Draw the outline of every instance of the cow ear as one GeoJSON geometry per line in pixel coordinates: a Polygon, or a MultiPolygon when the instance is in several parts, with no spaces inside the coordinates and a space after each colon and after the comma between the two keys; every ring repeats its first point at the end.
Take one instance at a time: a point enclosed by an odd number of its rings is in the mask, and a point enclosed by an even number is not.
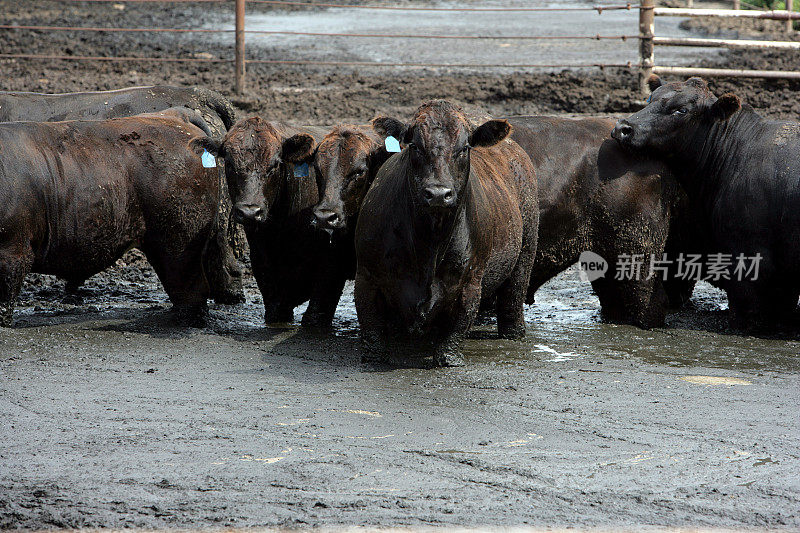
{"type": "Polygon", "coordinates": [[[399,140],[403,138],[407,130],[407,126],[398,120],[390,117],[378,117],[373,119],[371,123],[374,130],[380,136],[385,139],[387,137],[392,136],[399,140]]]}
{"type": "Polygon", "coordinates": [[[189,142],[190,149],[199,155],[205,150],[209,152],[216,157],[224,157],[224,144],[221,142],[208,137],[196,137],[189,142]]]}
{"type": "Polygon", "coordinates": [[[741,102],[739,97],[731,93],[726,93],[717,99],[711,107],[711,112],[714,119],[721,121],[727,120],[741,108],[741,102]]]}
{"type": "Polygon", "coordinates": [[[648,78],[647,83],[650,91],[653,92],[664,84],[663,80],[657,75],[653,74],[648,78]]]}
{"type": "Polygon", "coordinates": [[[500,142],[510,135],[512,128],[507,120],[491,120],[486,122],[474,130],[470,136],[469,143],[472,147],[488,147],[493,146],[500,142]]]}
{"type": "Polygon", "coordinates": [[[312,136],[306,133],[302,133],[293,136],[283,141],[282,148],[282,152],[281,156],[284,161],[293,162],[299,162],[310,158],[313,153],[315,142],[312,136]]]}

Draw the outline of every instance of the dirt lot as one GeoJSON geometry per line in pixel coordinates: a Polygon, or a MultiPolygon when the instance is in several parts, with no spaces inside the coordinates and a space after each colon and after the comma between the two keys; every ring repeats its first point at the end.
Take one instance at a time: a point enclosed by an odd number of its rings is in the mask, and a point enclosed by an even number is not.
{"type": "MultiPolygon", "coordinates": [[[[726,330],[724,294],[703,284],[687,308],[669,317],[667,328],[650,331],[601,323],[596,299],[572,271],[546,285],[526,312],[530,333],[520,342],[498,341],[492,324],[477,329],[465,346],[466,367],[434,370],[381,368],[362,364],[350,285],[335,319],[335,337],[306,337],[293,325],[268,330],[261,325],[261,299],[251,277],[247,279],[247,304],[211,307],[212,323],[204,330],[169,327],[168,300],[151,270],[134,251],[114,268],[89,280],[78,301],[64,298],[63,283],[48,276],[28,276],[13,328],[0,331],[0,527],[29,529],[94,527],[189,528],[265,526],[518,526],[604,528],[663,526],[797,530],[800,526],[800,417],[800,338],[743,338],[726,330]]],[[[634,110],[633,75],[625,71],[499,74],[410,71],[400,73],[252,67],[248,95],[234,100],[244,112],[305,123],[362,122],[379,113],[407,114],[424,98],[446,97],[481,106],[494,113],[622,113],[634,110]]],[[[5,61],[0,88],[51,92],[159,83],[203,85],[230,95],[233,74],[228,66],[5,61]]],[[[0,49],[8,52],[229,57],[226,46],[178,37],[125,34],[49,34],[0,30],[0,49]]],[[[165,13],[148,6],[128,5],[123,13],[112,5],[39,1],[35,10],[11,0],[0,0],[0,18],[21,23],[189,27],[210,10],[181,4],[165,13]]],[[[714,80],[715,90],[734,90],[769,116],[800,117],[799,83],[714,80]]],[[[800,69],[800,53],[730,53],[727,65],[800,69]]],[[[737,30],[708,26],[709,32],[737,30]]]]}

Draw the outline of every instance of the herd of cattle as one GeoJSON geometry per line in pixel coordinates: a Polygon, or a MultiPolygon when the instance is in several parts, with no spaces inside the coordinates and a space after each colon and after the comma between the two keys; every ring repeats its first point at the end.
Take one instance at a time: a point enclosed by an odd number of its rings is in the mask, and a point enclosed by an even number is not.
{"type": "Polygon", "coordinates": [[[237,221],[244,228],[254,277],[262,294],[267,323],[292,321],[294,307],[310,301],[301,324],[314,329],[330,327],[346,280],[355,279],[355,304],[367,352],[383,360],[428,357],[441,366],[460,363],[460,343],[481,309],[496,312],[499,336],[515,339],[525,334],[523,303],[533,303],[537,288],[575,263],[588,249],[608,260],[609,274],[591,282],[606,319],[647,328],[662,325],[668,308],[681,306],[690,296],[696,280],[680,275],[677,257],[690,254],[760,257],[759,275],[744,279],[733,277],[733,265],[712,281],[728,292],[731,325],[742,328],[784,320],[796,310],[800,288],[800,124],[765,120],[731,94],[716,98],[700,78],[666,85],[654,76],[648,106],[624,121],[531,116],[496,119],[467,114],[447,101],[424,102],[409,121],[380,116],[367,125],[338,125],[332,128],[294,126],[253,117],[237,121],[234,108],[222,95],[203,89],[152,87],[70,94],[0,93],[0,326],[11,326],[13,306],[27,272],[61,276],[70,292],[135,246],[143,251],[167,291],[178,323],[197,325],[205,321],[208,297],[229,305],[243,301],[242,270],[235,257],[237,221]],[[621,257],[664,258],[664,275],[615,276],[621,257]]]}

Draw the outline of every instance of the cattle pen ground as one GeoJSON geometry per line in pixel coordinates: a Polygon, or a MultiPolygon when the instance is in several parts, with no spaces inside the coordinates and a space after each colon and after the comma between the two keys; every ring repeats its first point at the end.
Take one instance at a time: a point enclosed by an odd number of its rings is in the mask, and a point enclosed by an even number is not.
{"type": "MultiPolygon", "coordinates": [[[[648,331],[602,323],[590,288],[569,271],[546,285],[526,312],[530,332],[520,343],[496,339],[493,324],[477,328],[465,346],[466,366],[452,369],[390,369],[362,364],[350,284],[338,311],[332,339],[304,335],[294,327],[264,329],[260,296],[250,276],[243,306],[212,306],[210,327],[200,330],[169,327],[167,298],[150,267],[132,252],[114,268],[90,279],[77,302],[64,299],[63,283],[47,276],[28,276],[14,328],[0,332],[0,528],[144,528],[396,526],[514,526],[602,528],[669,526],[763,530],[800,528],[800,418],[800,339],[734,336],[725,328],[725,295],[703,284],[687,308],[669,317],[667,328],[648,331]]],[[[2,89],[59,92],[162,83],[205,86],[231,96],[242,113],[301,123],[365,122],[380,113],[408,116],[423,98],[446,97],[499,114],[554,113],[617,114],[636,110],[635,73],[625,69],[505,73],[418,69],[403,71],[252,66],[245,95],[234,96],[232,65],[117,63],[1,60],[2,89]]],[[[82,55],[226,55],[230,45],[207,38],[18,30],[0,33],[0,49],[82,55]]],[[[27,3],[0,0],[0,17],[19,24],[189,26],[231,11],[177,4],[158,12],[147,6],[108,4],[40,1],[34,10],[27,3]]],[[[800,82],[720,79],[711,81],[715,93],[733,90],[767,116],[800,118],[800,82]]],[[[800,70],[800,52],[737,51],[698,60],[700,65],[800,70]]],[[[762,36],[776,29],[768,25],[701,21],[689,23],[691,31],[762,36]]],[[[282,52],[265,44],[258,52],[270,58],[282,52]]]]}

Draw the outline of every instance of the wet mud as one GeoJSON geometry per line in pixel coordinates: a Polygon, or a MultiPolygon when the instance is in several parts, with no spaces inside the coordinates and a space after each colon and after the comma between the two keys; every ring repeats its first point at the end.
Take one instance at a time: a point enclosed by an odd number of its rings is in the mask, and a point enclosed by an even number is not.
{"type": "Polygon", "coordinates": [[[523,341],[498,340],[492,323],[476,328],[465,345],[466,366],[446,369],[388,368],[362,364],[350,284],[336,317],[333,337],[305,335],[293,323],[280,328],[262,328],[260,296],[249,277],[246,305],[211,307],[212,324],[204,330],[172,328],[166,297],[153,274],[131,254],[117,268],[88,280],[81,304],[63,302],[61,284],[36,275],[26,282],[14,327],[0,333],[0,528],[78,527],[334,526],[354,523],[377,526],[518,525],[603,527],[653,525],[794,529],[800,526],[799,436],[800,340],[736,336],[725,330],[724,294],[702,284],[688,308],[669,317],[668,328],[649,331],[602,323],[596,298],[573,270],[563,274],[540,289],[536,304],[526,308],[529,332],[523,341]]]}

